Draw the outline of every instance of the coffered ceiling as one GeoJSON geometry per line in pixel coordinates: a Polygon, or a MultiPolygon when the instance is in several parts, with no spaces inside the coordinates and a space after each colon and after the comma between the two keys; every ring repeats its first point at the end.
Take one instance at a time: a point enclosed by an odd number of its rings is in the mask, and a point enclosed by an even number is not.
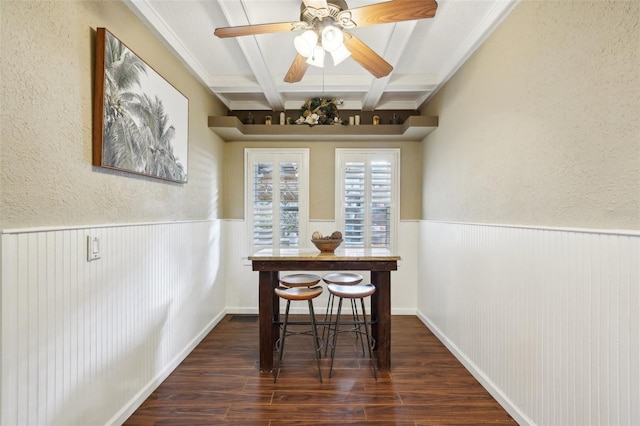
{"type": "MultiPolygon", "coordinates": [[[[293,40],[297,32],[275,33],[222,39],[213,35],[214,28],[242,25],[296,21],[300,19],[300,1],[294,0],[124,0],[128,7],[176,54],[189,70],[231,110],[269,110],[298,109],[308,97],[325,95],[344,99],[343,109],[368,110],[417,109],[443,85],[507,15],[519,0],[439,0],[435,18],[356,28],[350,31],[395,68],[387,77],[377,79],[350,58],[336,66],[328,58],[324,68],[310,67],[299,83],[285,83],[284,77],[296,55],[293,40]]],[[[348,7],[354,8],[382,2],[380,0],[347,0],[348,7]]]]}

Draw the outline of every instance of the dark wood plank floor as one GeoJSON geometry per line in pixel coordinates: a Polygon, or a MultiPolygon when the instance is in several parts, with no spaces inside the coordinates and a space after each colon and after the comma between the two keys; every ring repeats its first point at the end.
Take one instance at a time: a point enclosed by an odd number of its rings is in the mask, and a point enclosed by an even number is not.
{"type": "Polygon", "coordinates": [[[375,380],[367,358],[361,356],[351,335],[340,335],[332,379],[328,377],[329,359],[322,359],[324,384],[319,382],[310,336],[294,336],[286,341],[287,346],[278,382],[274,384],[272,375],[258,372],[258,322],[254,318],[230,315],[224,318],[189,356],[141,406],[127,421],[126,425],[217,425],[338,425],[484,425],[488,424],[511,425],[517,424],[506,412],[417,318],[412,316],[393,316],[392,321],[392,369],[375,380]]]}

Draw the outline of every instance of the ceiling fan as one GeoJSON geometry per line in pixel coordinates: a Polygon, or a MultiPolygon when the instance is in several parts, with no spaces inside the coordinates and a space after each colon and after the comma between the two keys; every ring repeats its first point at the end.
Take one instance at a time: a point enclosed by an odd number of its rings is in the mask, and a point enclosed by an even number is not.
{"type": "Polygon", "coordinates": [[[349,9],[344,0],[302,0],[300,21],[261,24],[219,28],[215,29],[214,35],[223,38],[293,31],[304,31],[301,35],[295,37],[294,42],[297,54],[284,79],[285,82],[292,83],[301,81],[309,65],[323,67],[326,52],[331,53],[335,66],[350,56],[378,79],[387,75],[394,69],[391,65],[348,30],[366,26],[435,17],[437,6],[436,0],[397,0],[387,1],[357,8],[349,9]]]}

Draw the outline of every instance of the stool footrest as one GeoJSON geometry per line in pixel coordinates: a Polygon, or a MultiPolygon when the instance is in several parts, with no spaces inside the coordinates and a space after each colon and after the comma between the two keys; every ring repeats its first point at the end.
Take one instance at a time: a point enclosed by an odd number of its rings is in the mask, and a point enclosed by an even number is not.
{"type": "MultiPolygon", "coordinates": [[[[329,321],[315,321],[315,325],[319,327],[322,326],[331,326],[335,325],[335,322],[329,321]]],[[[306,326],[313,324],[309,321],[288,321],[287,325],[308,325],[306,326]]],[[[340,324],[343,325],[361,325],[365,323],[362,321],[342,321],[341,319],[340,324]]],[[[370,325],[379,323],[376,318],[372,320],[368,320],[366,323],[370,325]]],[[[272,323],[279,326],[283,325],[284,321],[273,320],[272,323]]]]}

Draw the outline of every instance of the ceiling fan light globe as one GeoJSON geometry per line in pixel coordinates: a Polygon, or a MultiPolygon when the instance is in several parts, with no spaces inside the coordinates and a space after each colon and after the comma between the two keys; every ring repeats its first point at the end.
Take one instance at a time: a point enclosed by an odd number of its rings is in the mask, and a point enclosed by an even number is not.
{"type": "Polygon", "coordinates": [[[333,59],[333,62],[335,66],[336,66],[351,56],[351,52],[343,45],[342,45],[337,49],[335,50],[330,52],[333,59]]]}
{"type": "Polygon", "coordinates": [[[324,68],[325,50],[321,47],[323,46],[316,45],[313,50],[313,53],[308,57],[307,62],[309,64],[317,67],[324,68]]]}
{"type": "Polygon", "coordinates": [[[341,30],[333,26],[326,26],[322,31],[322,45],[325,50],[331,52],[343,46],[344,36],[341,30]]]}
{"type": "Polygon", "coordinates": [[[313,31],[309,30],[294,38],[294,46],[299,54],[307,58],[311,56],[315,47],[316,47],[318,39],[318,35],[313,31]]]}

